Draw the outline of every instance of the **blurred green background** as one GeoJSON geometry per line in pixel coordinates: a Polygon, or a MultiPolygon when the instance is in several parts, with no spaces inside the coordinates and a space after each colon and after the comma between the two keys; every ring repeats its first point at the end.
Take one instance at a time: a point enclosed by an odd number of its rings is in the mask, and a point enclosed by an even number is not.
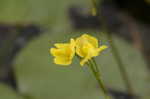
{"type": "MultiPolygon", "coordinates": [[[[85,66],[86,67],[80,67],[78,59],[75,58],[72,65],[66,67],[55,65],[53,62],[53,57],[49,53],[49,48],[53,47],[53,44],[57,42],[64,42],[69,41],[70,38],[79,36],[84,33],[88,33],[101,39],[103,44],[108,44],[104,34],[100,34],[92,30],[75,30],[71,28],[70,20],[69,20],[67,12],[68,8],[72,5],[79,5],[88,8],[91,4],[90,0],[29,0],[0,0],[0,22],[10,24],[25,24],[32,23],[39,24],[46,29],[41,35],[30,42],[28,44],[25,48],[22,49],[13,62],[13,66],[15,73],[18,90],[16,91],[4,83],[0,83],[0,99],[104,99],[102,94],[98,87],[97,83],[89,69],[85,66]]],[[[150,99],[150,94],[149,96],[150,88],[150,79],[148,76],[148,71],[143,57],[140,52],[131,45],[122,39],[118,37],[114,36],[115,43],[118,49],[126,68],[136,95],[143,99],[150,99]]],[[[110,49],[108,49],[100,56],[96,57],[97,62],[101,67],[102,76],[106,86],[110,88],[122,91],[126,91],[118,69],[116,62],[112,56],[110,49]]]]}

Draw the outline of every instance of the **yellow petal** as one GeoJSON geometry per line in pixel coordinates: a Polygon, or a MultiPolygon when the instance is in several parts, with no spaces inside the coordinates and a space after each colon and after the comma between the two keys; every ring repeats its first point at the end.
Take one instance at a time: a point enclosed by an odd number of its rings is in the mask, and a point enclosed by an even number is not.
{"type": "Polygon", "coordinates": [[[51,47],[50,52],[53,56],[57,56],[57,55],[58,52],[56,48],[52,48],[51,47]]]}
{"type": "Polygon", "coordinates": [[[95,47],[98,47],[98,40],[94,37],[87,34],[83,34],[85,35],[82,35],[83,39],[85,39],[91,44],[95,47]]]}
{"type": "Polygon", "coordinates": [[[71,47],[75,47],[76,43],[74,39],[72,37],[70,41],[71,47]]]}
{"type": "Polygon", "coordinates": [[[80,62],[80,65],[83,66],[84,66],[84,64],[89,60],[85,58],[84,60],[83,58],[80,62]]]}
{"type": "Polygon", "coordinates": [[[98,40],[94,37],[87,34],[83,34],[83,35],[77,38],[76,41],[76,51],[77,55],[79,55],[82,59],[80,63],[82,67],[88,60],[89,60],[93,57],[94,57],[98,56],[100,52],[107,48],[107,46],[103,45],[98,48],[98,40]]]}
{"type": "Polygon", "coordinates": [[[80,65],[82,66],[92,57],[89,56],[87,56],[80,61],[80,65]]]}
{"type": "Polygon", "coordinates": [[[54,59],[54,63],[57,64],[63,65],[67,65],[71,64],[72,60],[73,56],[74,58],[75,52],[75,41],[76,40],[72,39],[71,38],[70,43],[57,43],[55,44],[56,48],[52,48],[51,47],[50,52],[55,58],[54,59]]]}
{"type": "Polygon", "coordinates": [[[58,48],[64,48],[70,45],[66,43],[67,44],[59,43],[55,43],[57,44],[53,44],[58,48]]]}
{"type": "Polygon", "coordinates": [[[65,50],[61,49],[51,48],[51,50],[50,51],[53,56],[58,56],[65,57],[66,55],[65,54],[65,50]]]}
{"type": "Polygon", "coordinates": [[[108,46],[104,45],[100,46],[98,49],[99,53],[108,48],[108,46]]]}
{"type": "Polygon", "coordinates": [[[64,58],[56,57],[55,59],[54,57],[54,62],[55,64],[64,65],[70,65],[72,61],[70,59],[66,58],[64,58]]]}
{"type": "Polygon", "coordinates": [[[79,38],[76,39],[76,52],[79,56],[84,57],[84,54],[82,50],[84,43],[83,39],[79,37],[79,38]]]}

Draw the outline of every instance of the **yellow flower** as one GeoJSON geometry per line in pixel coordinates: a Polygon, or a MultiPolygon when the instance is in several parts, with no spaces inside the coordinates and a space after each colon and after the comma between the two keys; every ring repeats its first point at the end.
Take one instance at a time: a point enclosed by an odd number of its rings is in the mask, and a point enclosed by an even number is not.
{"type": "Polygon", "coordinates": [[[70,43],[61,43],[55,44],[56,48],[52,48],[51,47],[50,52],[55,58],[54,59],[54,63],[61,65],[67,65],[71,64],[72,60],[73,56],[74,58],[75,52],[75,41],[76,40],[72,39],[71,38],[70,43]]]}
{"type": "Polygon", "coordinates": [[[105,45],[101,45],[103,46],[98,47],[98,40],[96,38],[91,36],[87,34],[83,34],[82,36],[77,38],[76,41],[76,51],[77,55],[79,55],[82,59],[80,63],[82,67],[88,60],[89,60],[93,57],[98,56],[100,53],[101,52],[107,48],[107,46],[105,45]]]}

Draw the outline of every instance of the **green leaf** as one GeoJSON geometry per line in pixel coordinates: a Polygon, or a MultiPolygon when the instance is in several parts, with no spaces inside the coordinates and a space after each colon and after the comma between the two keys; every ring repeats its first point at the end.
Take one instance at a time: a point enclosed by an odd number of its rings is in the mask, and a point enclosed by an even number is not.
{"type": "Polygon", "coordinates": [[[13,90],[13,89],[6,85],[2,84],[0,84],[0,98],[3,99],[23,99],[23,97],[22,97],[17,93],[15,93],[17,92],[13,90]]]}
{"type": "MultiPolygon", "coordinates": [[[[70,34],[62,32],[58,30],[57,31],[46,34],[37,39],[30,43],[28,47],[24,49],[24,50],[18,57],[16,61],[16,73],[20,90],[21,92],[32,96],[33,98],[38,99],[58,99],[62,98],[67,99],[98,99],[103,96],[99,88],[95,79],[91,73],[86,66],[82,68],[80,67],[79,62],[76,58],[74,60],[72,65],[67,67],[59,66],[54,64],[53,62],[53,58],[49,53],[49,48],[53,46],[54,43],[59,42],[69,41],[70,36],[71,37],[75,37],[81,34],[70,34]]],[[[150,84],[147,82],[148,78],[145,64],[139,52],[134,49],[128,44],[121,40],[122,39],[115,38],[116,40],[116,44],[118,48],[130,77],[131,82],[137,95],[142,96],[148,96],[147,92],[148,92],[147,86],[150,84]]],[[[110,88],[112,88],[125,91],[125,88],[123,83],[116,63],[111,54],[109,50],[105,52],[100,56],[96,57],[96,59],[98,63],[101,68],[102,73],[102,77],[106,85],[110,88]]]]}

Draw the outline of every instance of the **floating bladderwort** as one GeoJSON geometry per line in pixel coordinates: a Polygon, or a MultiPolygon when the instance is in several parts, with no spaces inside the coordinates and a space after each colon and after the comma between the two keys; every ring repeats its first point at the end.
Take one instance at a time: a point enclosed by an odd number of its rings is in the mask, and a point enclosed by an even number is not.
{"type": "Polygon", "coordinates": [[[52,48],[51,47],[50,52],[54,57],[54,63],[60,65],[67,66],[71,64],[74,56],[78,56],[78,57],[80,60],[80,65],[83,66],[88,65],[91,70],[94,76],[98,82],[98,83],[104,94],[106,99],[109,99],[109,97],[106,89],[102,81],[99,69],[98,68],[97,64],[94,58],[95,57],[101,54],[101,52],[108,48],[106,45],[103,45],[99,46],[98,41],[96,38],[87,34],[83,34],[75,39],[71,38],[69,43],[59,43],[55,44],[55,47],[57,48],[52,48]]]}

